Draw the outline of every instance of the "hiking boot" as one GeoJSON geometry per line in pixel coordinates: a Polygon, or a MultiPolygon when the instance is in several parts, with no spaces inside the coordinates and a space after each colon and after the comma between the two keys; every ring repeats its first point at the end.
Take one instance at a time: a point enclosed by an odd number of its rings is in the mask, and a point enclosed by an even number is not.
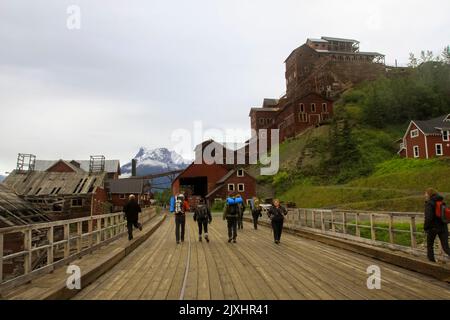
{"type": "Polygon", "coordinates": [[[228,239],[228,243],[231,243],[232,241],[232,239],[228,239]]]}
{"type": "Polygon", "coordinates": [[[178,244],[180,244],[180,241],[175,242],[178,244]]]}
{"type": "Polygon", "coordinates": [[[142,231],[143,229],[142,224],[139,225],[139,230],[142,231]]]}
{"type": "Polygon", "coordinates": [[[205,237],[205,239],[207,242],[208,244],[210,242],[209,237],[205,237]]]}
{"type": "Polygon", "coordinates": [[[199,242],[202,242],[202,236],[199,236],[199,242]]]}
{"type": "Polygon", "coordinates": [[[236,239],[233,239],[233,243],[237,243],[236,239]]]}

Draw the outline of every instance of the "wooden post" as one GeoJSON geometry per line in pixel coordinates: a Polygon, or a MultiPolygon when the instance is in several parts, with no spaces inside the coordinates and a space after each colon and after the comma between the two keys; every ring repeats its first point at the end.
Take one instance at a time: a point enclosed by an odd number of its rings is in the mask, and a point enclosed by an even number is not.
{"type": "Polygon", "coordinates": [[[342,212],[342,221],[343,233],[346,234],[347,234],[347,216],[346,212],[342,212]]]}
{"type": "Polygon", "coordinates": [[[32,270],[32,250],[31,252],[32,246],[32,230],[30,227],[28,230],[24,231],[24,251],[26,251],[24,262],[24,274],[29,274],[32,270]]]}
{"type": "Polygon", "coordinates": [[[393,224],[394,226],[393,219],[393,215],[391,212],[389,215],[389,235],[390,243],[393,244],[394,244],[394,239],[393,224]]]}
{"type": "Polygon", "coordinates": [[[333,233],[337,232],[336,231],[334,221],[334,212],[332,209],[331,214],[331,228],[333,233]]]}
{"type": "Polygon", "coordinates": [[[302,225],[301,220],[301,216],[300,209],[297,209],[298,221],[298,226],[301,227],[302,225]]]}
{"type": "Polygon", "coordinates": [[[54,241],[54,227],[52,226],[48,229],[47,234],[47,238],[49,243],[49,247],[47,250],[47,265],[49,265],[53,264],[54,260],[54,249],[53,245],[54,241]]]}
{"type": "Polygon", "coordinates": [[[416,236],[416,227],[415,218],[413,215],[411,218],[410,228],[411,238],[411,246],[412,248],[416,248],[417,247],[416,236]]]}
{"type": "Polygon", "coordinates": [[[80,253],[82,249],[82,222],[78,222],[77,225],[77,253],[80,253]]]}
{"type": "Polygon", "coordinates": [[[96,242],[98,245],[101,241],[102,233],[101,228],[102,230],[102,219],[100,218],[101,219],[96,219],[97,224],[96,229],[97,233],[96,231],[96,242]]]}
{"type": "Polygon", "coordinates": [[[306,209],[303,210],[305,217],[305,227],[308,227],[308,210],[306,209]]]}
{"type": "Polygon", "coordinates": [[[4,247],[4,235],[2,234],[0,234],[0,283],[2,283],[3,279],[3,265],[4,247]]]}
{"type": "Polygon", "coordinates": [[[64,258],[68,258],[70,254],[70,224],[68,223],[64,225],[64,239],[65,241],[64,246],[64,258]]]}
{"type": "Polygon", "coordinates": [[[316,229],[314,228],[316,227],[315,220],[315,212],[316,211],[312,210],[312,228],[316,229]]]}
{"type": "Polygon", "coordinates": [[[324,231],[325,231],[325,228],[324,217],[322,209],[320,212],[321,224],[321,230],[324,231]]]}
{"type": "Polygon", "coordinates": [[[355,222],[356,236],[359,237],[360,237],[359,219],[359,213],[356,213],[355,218],[355,222]]]}
{"type": "Polygon", "coordinates": [[[91,218],[88,222],[88,226],[89,240],[89,248],[92,248],[93,242],[93,221],[92,216],[91,218]]]}
{"type": "Polygon", "coordinates": [[[370,214],[370,221],[371,235],[371,239],[374,241],[376,241],[376,235],[374,225],[374,215],[372,214],[370,214]]]}

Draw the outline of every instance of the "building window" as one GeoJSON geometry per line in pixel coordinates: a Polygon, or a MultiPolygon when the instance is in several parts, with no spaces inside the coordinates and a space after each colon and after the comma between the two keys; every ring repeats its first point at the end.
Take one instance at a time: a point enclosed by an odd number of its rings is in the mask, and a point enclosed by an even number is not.
{"type": "Polygon", "coordinates": [[[245,190],[245,185],[243,184],[238,184],[238,191],[240,192],[244,192],[245,190]]]}
{"type": "Polygon", "coordinates": [[[235,191],[235,185],[233,184],[228,184],[228,191],[235,191]]]}
{"type": "Polygon", "coordinates": [[[83,199],[78,198],[76,199],[72,199],[71,203],[71,207],[82,207],[83,205],[83,199]]]}
{"type": "Polygon", "coordinates": [[[260,118],[259,120],[259,124],[262,125],[264,125],[264,118],[260,118]]]}
{"type": "Polygon", "coordinates": [[[411,138],[415,138],[419,136],[419,130],[417,129],[415,129],[411,131],[411,138]]]}
{"type": "Polygon", "coordinates": [[[419,158],[420,154],[419,150],[419,146],[414,146],[413,148],[414,154],[414,158],[419,158]]]}
{"type": "Polygon", "coordinates": [[[443,155],[443,151],[442,144],[436,144],[435,147],[436,151],[436,155],[438,156],[442,156],[443,155]]]}
{"type": "Polygon", "coordinates": [[[316,112],[316,105],[317,104],[313,103],[311,105],[311,112],[316,112]]]}
{"type": "Polygon", "coordinates": [[[244,170],[243,169],[239,169],[238,171],[237,169],[237,176],[240,177],[244,177],[244,170]]]}
{"type": "Polygon", "coordinates": [[[126,199],[126,195],[124,194],[120,194],[119,197],[121,199],[126,199]]]}
{"type": "Polygon", "coordinates": [[[450,141],[450,131],[443,131],[443,141],[450,141]]]}
{"type": "Polygon", "coordinates": [[[299,108],[300,106],[300,112],[303,113],[305,112],[305,107],[303,103],[300,103],[299,108]]]}
{"type": "Polygon", "coordinates": [[[299,116],[299,122],[308,122],[308,115],[305,113],[300,113],[299,116]]]}
{"type": "Polygon", "coordinates": [[[327,103],[323,103],[322,106],[322,112],[323,112],[327,113],[328,111],[328,107],[327,103]]]}

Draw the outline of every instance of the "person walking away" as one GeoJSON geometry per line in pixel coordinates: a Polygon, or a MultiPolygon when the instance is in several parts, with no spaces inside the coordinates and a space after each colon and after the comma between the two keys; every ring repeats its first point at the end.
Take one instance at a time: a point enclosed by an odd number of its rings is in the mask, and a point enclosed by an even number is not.
{"type": "Polygon", "coordinates": [[[142,230],[142,226],[138,221],[139,215],[142,211],[140,206],[136,200],[135,196],[130,194],[128,202],[124,205],[123,209],[127,222],[128,235],[128,239],[131,241],[133,238],[133,227],[138,228],[141,232],[142,230]]]}
{"type": "Polygon", "coordinates": [[[198,225],[199,233],[199,241],[202,242],[202,232],[204,232],[204,236],[206,241],[209,243],[208,226],[212,221],[212,217],[211,212],[209,208],[203,199],[201,199],[199,204],[195,210],[194,217],[194,221],[196,221],[198,225]]]}
{"type": "Polygon", "coordinates": [[[438,212],[445,203],[443,202],[444,198],[435,190],[431,188],[426,190],[425,195],[426,202],[425,203],[425,213],[424,230],[427,236],[427,254],[428,260],[432,262],[436,262],[434,254],[434,243],[437,235],[439,237],[442,249],[446,254],[450,256],[450,252],[448,240],[449,235],[447,222],[444,222],[445,218],[445,211],[444,214],[444,220],[442,217],[440,211],[438,217],[438,212]]]}
{"type": "Polygon", "coordinates": [[[176,228],[175,226],[176,243],[179,244],[184,241],[185,232],[186,212],[190,210],[189,204],[184,194],[180,194],[171,198],[170,210],[175,216],[175,222],[176,228]]]}
{"type": "Polygon", "coordinates": [[[281,205],[279,200],[275,199],[271,208],[269,209],[268,214],[269,218],[270,218],[273,230],[274,238],[274,242],[279,245],[281,238],[281,236],[283,228],[284,218],[287,214],[287,210],[282,206],[281,205]]]}
{"type": "Polygon", "coordinates": [[[238,206],[239,212],[237,223],[238,225],[238,229],[243,229],[243,217],[246,207],[242,198],[241,195],[238,194],[235,198],[235,202],[236,202],[238,206]]]}
{"type": "Polygon", "coordinates": [[[255,230],[257,230],[258,226],[258,221],[261,216],[262,218],[262,209],[261,209],[259,200],[257,197],[253,197],[250,201],[250,204],[252,215],[254,227],[255,230]]]}
{"type": "Polygon", "coordinates": [[[227,220],[228,238],[228,242],[231,243],[231,242],[236,243],[237,233],[237,226],[239,215],[239,209],[238,204],[235,199],[235,198],[230,195],[227,199],[225,204],[223,216],[223,220],[227,220]]]}

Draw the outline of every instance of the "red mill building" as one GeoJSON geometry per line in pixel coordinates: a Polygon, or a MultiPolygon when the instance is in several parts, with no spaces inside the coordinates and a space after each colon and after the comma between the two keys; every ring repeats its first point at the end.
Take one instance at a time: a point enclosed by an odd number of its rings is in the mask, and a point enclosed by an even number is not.
{"type": "Polygon", "coordinates": [[[374,52],[359,52],[359,41],[347,39],[323,37],[319,39],[307,39],[307,42],[293,51],[286,60],[286,95],[279,99],[264,99],[262,107],[252,108],[250,112],[251,122],[251,128],[257,131],[261,129],[280,129],[280,143],[287,138],[295,136],[310,127],[317,126],[329,120],[333,115],[333,102],[340,93],[358,83],[369,80],[373,80],[385,73],[384,55],[374,52]]]}

